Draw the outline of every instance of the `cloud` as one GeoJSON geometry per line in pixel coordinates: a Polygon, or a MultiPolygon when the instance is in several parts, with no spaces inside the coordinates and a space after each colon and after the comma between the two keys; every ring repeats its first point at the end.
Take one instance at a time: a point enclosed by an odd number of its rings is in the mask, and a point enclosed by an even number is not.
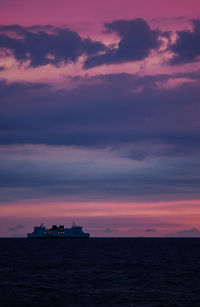
{"type": "Polygon", "coordinates": [[[156,232],[156,229],[152,228],[148,228],[143,231],[145,232],[156,232]]]}
{"type": "Polygon", "coordinates": [[[194,62],[199,60],[200,54],[200,19],[196,19],[192,20],[193,25],[193,29],[192,31],[188,30],[181,31],[177,31],[177,36],[178,36],[174,44],[172,44],[169,48],[169,50],[173,52],[174,54],[173,58],[171,59],[169,63],[174,65],[175,64],[184,64],[194,62]]]}
{"type": "Polygon", "coordinates": [[[18,25],[13,25],[9,26],[0,26],[0,48],[5,48],[11,50],[16,60],[20,62],[29,61],[29,66],[35,67],[49,64],[56,65],[60,65],[63,63],[76,62],[81,55],[91,55],[96,54],[100,51],[106,50],[106,47],[100,42],[93,41],[89,38],[83,39],[76,32],[66,28],[55,28],[51,26],[42,27],[42,26],[23,27],[18,25]]]}
{"type": "Polygon", "coordinates": [[[67,28],[57,27],[50,25],[43,26],[41,25],[34,25],[29,27],[25,27],[18,25],[0,26],[0,48],[10,51],[16,60],[21,63],[25,62],[31,67],[36,67],[51,64],[57,66],[64,64],[75,62],[82,56],[87,57],[82,68],[88,69],[102,65],[118,64],[143,60],[149,56],[152,51],[160,52],[159,50],[162,44],[162,37],[168,40],[168,49],[164,48],[163,51],[170,50],[174,55],[168,63],[173,65],[193,62],[198,61],[200,54],[200,19],[192,19],[193,30],[188,30],[176,31],[177,38],[175,43],[171,44],[169,32],[163,32],[158,29],[152,29],[144,19],[138,18],[130,20],[116,20],[104,24],[104,33],[114,34],[118,36],[119,40],[116,45],[107,46],[102,42],[93,40],[89,38],[82,38],[78,33],[67,28]]]}
{"type": "Polygon", "coordinates": [[[127,157],[138,160],[143,159],[150,155],[155,156],[165,155],[169,156],[178,155],[186,155],[199,150],[199,120],[198,116],[200,109],[200,90],[198,76],[187,76],[193,81],[181,84],[173,88],[165,88],[159,84],[164,84],[172,77],[175,81],[175,76],[166,75],[148,76],[141,77],[136,75],[126,74],[110,74],[88,78],[86,83],[76,85],[75,89],[58,91],[52,89],[51,86],[40,83],[12,83],[0,82],[0,93],[1,97],[0,104],[1,109],[0,118],[0,144],[28,143],[37,144],[96,146],[114,146],[118,144],[135,144],[123,152],[127,157]]]}
{"type": "Polygon", "coordinates": [[[168,157],[141,160],[137,161],[122,156],[120,145],[115,149],[107,148],[103,149],[91,147],[90,148],[84,147],[34,145],[12,146],[0,146],[0,203],[4,203],[7,201],[14,201],[18,199],[26,199],[60,197],[65,197],[69,200],[84,201],[107,199],[119,200],[144,198],[148,200],[155,196],[158,199],[166,198],[170,195],[177,195],[181,198],[199,194],[200,176],[200,162],[199,158],[189,157],[182,158],[168,157]]]}
{"type": "Polygon", "coordinates": [[[192,228],[190,229],[179,231],[173,234],[167,235],[170,237],[200,237],[200,232],[199,230],[195,228],[192,228]]]}
{"type": "Polygon", "coordinates": [[[8,231],[9,232],[18,232],[16,231],[20,230],[24,228],[24,226],[20,224],[21,225],[18,225],[14,227],[9,228],[8,231]]]}
{"type": "Polygon", "coordinates": [[[111,233],[117,233],[118,231],[118,230],[111,228],[106,228],[103,230],[101,231],[108,234],[111,233]]]}
{"type": "Polygon", "coordinates": [[[127,20],[116,20],[110,23],[107,23],[104,25],[105,29],[105,33],[116,33],[120,38],[120,40],[117,47],[113,47],[109,48],[106,52],[100,55],[89,56],[87,60],[85,61],[84,66],[86,69],[105,64],[107,65],[112,64],[116,64],[134,61],[142,60],[149,55],[151,50],[155,49],[156,51],[160,45],[159,37],[160,33],[158,30],[152,30],[146,21],[142,19],[138,18],[139,19],[127,20]]]}
{"type": "Polygon", "coordinates": [[[142,76],[127,74],[119,74],[101,75],[79,79],[73,78],[75,88],[68,90],[56,90],[47,84],[15,82],[15,83],[0,82],[0,145],[0,175],[1,201],[23,198],[48,197],[54,195],[66,195],[73,198],[83,199],[118,198],[122,197],[130,198],[142,196],[165,195],[177,194],[181,196],[199,192],[200,179],[199,174],[200,137],[199,133],[200,91],[199,80],[200,74],[197,72],[186,74],[147,76],[142,76]],[[165,84],[170,80],[183,77],[190,80],[171,88],[159,85],[165,84]],[[3,155],[3,147],[7,147],[7,152],[3,155]],[[71,161],[76,155],[83,157],[75,159],[71,161]],[[100,152],[101,159],[96,159],[100,152]],[[15,146],[22,149],[13,150],[15,146]],[[38,157],[41,150],[41,158],[38,157]]]}

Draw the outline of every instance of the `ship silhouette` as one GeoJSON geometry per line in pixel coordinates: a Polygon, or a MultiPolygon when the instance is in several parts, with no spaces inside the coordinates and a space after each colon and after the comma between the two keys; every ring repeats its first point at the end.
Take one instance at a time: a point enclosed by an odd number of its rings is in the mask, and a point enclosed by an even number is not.
{"type": "Polygon", "coordinates": [[[35,225],[34,230],[32,233],[28,233],[27,236],[28,239],[46,239],[50,238],[55,239],[78,238],[89,238],[91,234],[83,232],[82,227],[83,226],[78,225],[73,222],[71,228],[65,228],[64,225],[59,225],[61,226],[54,225],[50,228],[46,228],[42,222],[40,226],[36,226],[35,225]]]}

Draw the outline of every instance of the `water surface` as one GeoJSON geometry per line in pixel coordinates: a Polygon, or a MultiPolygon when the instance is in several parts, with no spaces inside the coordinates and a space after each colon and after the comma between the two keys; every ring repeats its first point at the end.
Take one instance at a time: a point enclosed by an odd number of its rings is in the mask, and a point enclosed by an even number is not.
{"type": "Polygon", "coordinates": [[[26,306],[109,306],[200,306],[200,239],[156,238],[114,238],[102,238],[85,240],[42,240],[12,239],[0,239],[0,307],[17,306],[21,307],[26,306]]]}

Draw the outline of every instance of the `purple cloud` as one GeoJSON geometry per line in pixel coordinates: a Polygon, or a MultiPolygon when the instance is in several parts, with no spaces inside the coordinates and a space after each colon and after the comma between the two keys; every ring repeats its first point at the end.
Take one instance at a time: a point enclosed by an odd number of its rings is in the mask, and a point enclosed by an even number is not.
{"type": "Polygon", "coordinates": [[[148,228],[143,231],[145,232],[156,232],[156,229],[152,228],[148,228]]]}
{"type": "Polygon", "coordinates": [[[21,225],[13,226],[15,227],[10,227],[8,230],[8,232],[15,232],[20,230],[24,228],[24,226],[20,224],[21,225]]]}
{"type": "Polygon", "coordinates": [[[105,33],[116,33],[120,38],[120,40],[117,47],[108,49],[104,54],[91,56],[85,61],[84,68],[88,69],[97,66],[104,64],[108,65],[111,64],[116,64],[134,61],[142,60],[148,56],[151,50],[156,49],[160,46],[159,36],[160,32],[157,30],[152,30],[146,21],[140,18],[132,20],[117,20],[110,23],[105,23],[105,33]]]}
{"type": "Polygon", "coordinates": [[[1,106],[0,123],[0,144],[6,144],[21,143],[71,145],[98,146],[105,146],[119,144],[133,144],[141,142],[149,142],[150,146],[146,146],[142,148],[142,144],[124,153],[127,157],[138,160],[144,159],[147,155],[165,155],[169,156],[189,154],[193,152],[199,152],[199,131],[198,126],[199,120],[198,116],[200,109],[199,103],[200,95],[198,76],[188,75],[192,81],[170,89],[159,87],[158,83],[167,82],[169,78],[173,78],[177,76],[163,75],[141,77],[136,75],[124,74],[112,74],[110,75],[91,77],[87,83],[79,85],[73,90],[55,91],[48,85],[37,83],[7,83],[3,81],[0,84],[1,106]],[[166,144],[163,148],[158,144],[166,144]]]}
{"type": "Polygon", "coordinates": [[[50,64],[59,65],[63,62],[67,63],[76,61],[82,55],[91,55],[96,54],[100,51],[106,50],[106,47],[100,42],[93,41],[88,38],[83,40],[79,35],[79,34],[66,28],[55,28],[51,26],[43,27],[38,26],[26,27],[28,28],[17,25],[9,26],[0,26],[0,48],[6,48],[12,51],[15,59],[21,62],[28,60],[30,61],[30,66],[35,67],[50,64]],[[47,32],[50,28],[51,33],[47,32]],[[12,37],[10,34],[11,31],[12,37]]]}
{"type": "Polygon", "coordinates": [[[103,230],[101,231],[107,234],[113,233],[117,233],[118,231],[118,230],[111,228],[106,228],[103,230]]]}
{"type": "Polygon", "coordinates": [[[193,26],[193,31],[186,30],[177,32],[178,37],[175,43],[169,47],[169,50],[173,52],[174,53],[174,57],[170,60],[169,64],[184,64],[197,61],[199,60],[200,52],[200,19],[196,19],[192,21],[194,28],[193,26]]]}
{"type": "Polygon", "coordinates": [[[200,232],[199,230],[195,228],[192,228],[190,229],[179,231],[173,234],[167,236],[172,237],[200,237],[200,232]]]}

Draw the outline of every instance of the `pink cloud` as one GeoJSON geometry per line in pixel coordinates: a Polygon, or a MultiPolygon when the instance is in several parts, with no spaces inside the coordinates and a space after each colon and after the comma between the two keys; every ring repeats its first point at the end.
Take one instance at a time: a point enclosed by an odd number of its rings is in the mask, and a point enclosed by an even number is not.
{"type": "Polygon", "coordinates": [[[60,223],[69,224],[74,220],[83,225],[94,236],[136,236],[140,235],[151,236],[163,236],[183,229],[195,227],[198,228],[199,224],[200,204],[200,200],[194,200],[159,202],[153,202],[149,203],[145,202],[108,202],[104,201],[92,202],[74,202],[52,199],[42,200],[21,200],[16,203],[6,203],[1,205],[1,210],[0,219],[2,222],[0,232],[6,236],[10,236],[9,228],[24,224],[24,228],[20,227],[20,233],[25,235],[27,231],[30,231],[33,226],[43,221],[49,226],[53,223],[60,223]],[[117,230],[108,233],[103,230],[110,228],[117,230]],[[146,231],[153,228],[156,231],[146,231]]]}

